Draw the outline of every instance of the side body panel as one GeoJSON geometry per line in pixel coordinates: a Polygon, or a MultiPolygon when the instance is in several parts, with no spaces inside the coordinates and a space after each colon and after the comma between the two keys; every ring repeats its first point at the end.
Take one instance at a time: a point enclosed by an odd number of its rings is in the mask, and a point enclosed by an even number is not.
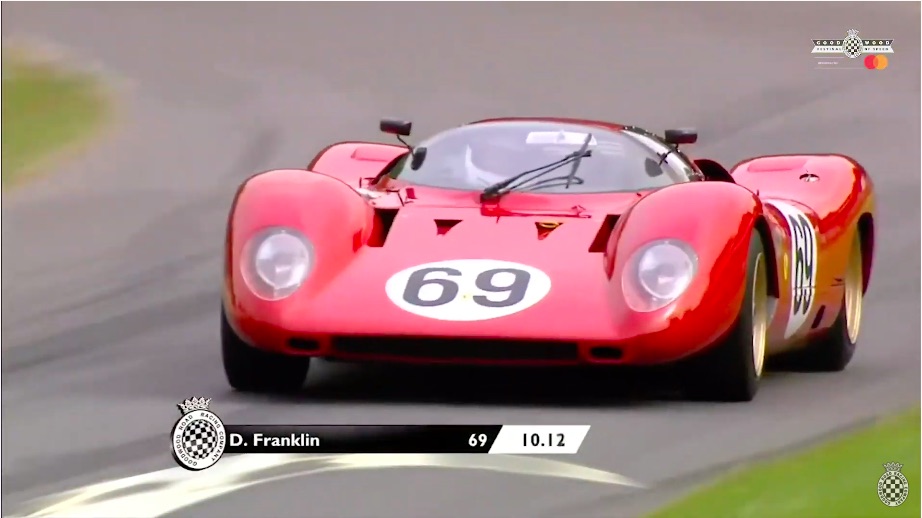
{"type": "Polygon", "coordinates": [[[692,246],[698,257],[698,271],[690,286],[676,302],[652,313],[638,313],[624,307],[627,288],[616,290],[618,308],[616,325],[620,328],[633,330],[647,349],[656,350],[659,343],[684,343],[688,355],[698,352],[722,338],[729,330],[739,313],[744,294],[749,241],[762,215],[762,203],[753,193],[732,183],[716,182],[696,182],[667,187],[653,192],[636,203],[619,221],[609,239],[606,251],[606,272],[614,279],[623,279],[631,257],[645,245],[660,239],[678,239],[692,246]],[[653,322],[663,327],[654,329],[653,322]]]}
{"type": "Polygon", "coordinates": [[[865,239],[864,252],[865,288],[869,279],[873,257],[874,194],[872,182],[862,167],[852,159],[838,155],[791,155],[754,158],[736,165],[731,171],[736,182],[758,194],[766,206],[765,215],[770,225],[775,248],[781,290],[777,314],[770,330],[776,350],[799,346],[809,338],[829,328],[837,318],[843,302],[845,273],[853,239],[860,239],[857,233],[859,218],[864,218],[865,239]]]}

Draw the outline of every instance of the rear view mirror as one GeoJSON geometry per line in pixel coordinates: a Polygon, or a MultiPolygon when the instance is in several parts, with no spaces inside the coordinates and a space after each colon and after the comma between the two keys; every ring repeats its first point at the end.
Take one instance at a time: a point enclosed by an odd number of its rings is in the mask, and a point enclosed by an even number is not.
{"type": "Polygon", "coordinates": [[[645,172],[649,177],[654,178],[661,176],[664,172],[661,165],[655,160],[647,158],[644,163],[645,172]]]}
{"type": "Polygon", "coordinates": [[[427,148],[423,147],[416,147],[411,152],[411,159],[410,166],[411,170],[418,170],[421,166],[425,159],[427,155],[427,148]]]}
{"type": "Polygon", "coordinates": [[[401,136],[410,136],[413,122],[396,119],[381,119],[379,126],[380,131],[390,134],[401,136]]]}
{"type": "Polygon", "coordinates": [[[687,128],[682,129],[669,129],[664,132],[664,140],[669,144],[676,145],[693,144],[697,141],[698,135],[696,129],[687,128]]]}

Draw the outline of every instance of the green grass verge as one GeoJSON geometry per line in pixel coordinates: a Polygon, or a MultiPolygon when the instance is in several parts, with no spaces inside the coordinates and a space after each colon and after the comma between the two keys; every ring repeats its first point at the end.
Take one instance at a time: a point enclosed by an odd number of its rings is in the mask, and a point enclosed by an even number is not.
{"type": "Polygon", "coordinates": [[[81,143],[103,124],[107,117],[108,107],[104,93],[97,82],[89,75],[60,70],[49,64],[4,51],[2,73],[2,147],[0,175],[3,189],[21,181],[32,173],[37,172],[42,161],[52,155],[81,143]]]}
{"type": "Polygon", "coordinates": [[[829,442],[808,451],[732,473],[716,484],[693,494],[653,514],[648,518],[816,518],[919,517],[922,486],[920,475],[920,409],[915,409],[909,413],[880,422],[868,428],[829,442]],[[884,472],[885,462],[897,462],[903,464],[902,472],[908,480],[910,492],[904,503],[897,507],[886,507],[877,496],[877,481],[884,472]]]}

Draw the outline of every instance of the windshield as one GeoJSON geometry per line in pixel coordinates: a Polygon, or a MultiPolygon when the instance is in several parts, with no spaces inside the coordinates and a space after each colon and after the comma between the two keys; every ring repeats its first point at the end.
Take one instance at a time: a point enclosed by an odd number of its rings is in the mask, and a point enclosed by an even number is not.
{"type": "Polygon", "coordinates": [[[463,126],[446,131],[418,144],[417,148],[426,147],[425,159],[417,170],[411,169],[409,159],[398,163],[390,176],[412,184],[442,188],[480,190],[522,172],[559,161],[580,148],[591,133],[590,154],[580,162],[578,175],[584,183],[571,185],[569,189],[560,183],[521,189],[545,193],[593,193],[647,190],[690,181],[691,169],[678,154],[671,155],[660,165],[661,157],[669,148],[655,138],[626,130],[619,131],[564,123],[532,121],[500,121],[463,126]]]}

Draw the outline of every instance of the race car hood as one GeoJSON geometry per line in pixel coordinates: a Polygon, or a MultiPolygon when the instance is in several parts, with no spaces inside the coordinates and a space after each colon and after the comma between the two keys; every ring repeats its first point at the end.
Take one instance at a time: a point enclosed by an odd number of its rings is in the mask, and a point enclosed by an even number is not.
{"type": "Polygon", "coordinates": [[[479,199],[479,193],[420,188],[409,188],[397,193],[392,192],[383,198],[373,200],[372,204],[386,229],[381,247],[462,247],[471,252],[480,252],[479,248],[486,247],[494,254],[498,248],[508,247],[512,250],[521,250],[523,246],[530,250],[532,246],[545,250],[552,246],[561,250],[587,252],[597,235],[611,230],[610,224],[642,197],[644,193],[613,193],[609,195],[585,196],[560,195],[546,196],[523,193],[513,193],[499,199],[484,202],[479,199]]]}

